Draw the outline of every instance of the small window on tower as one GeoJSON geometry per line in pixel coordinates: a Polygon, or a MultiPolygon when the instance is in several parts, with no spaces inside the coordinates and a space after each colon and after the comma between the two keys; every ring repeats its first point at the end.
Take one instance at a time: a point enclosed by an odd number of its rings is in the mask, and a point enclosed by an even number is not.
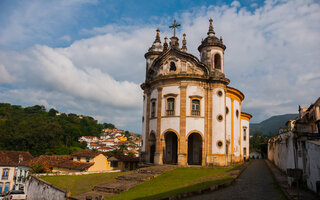
{"type": "Polygon", "coordinates": [[[174,62],[171,62],[170,65],[170,71],[176,71],[176,66],[174,62]]]}
{"type": "Polygon", "coordinates": [[[214,65],[215,69],[220,69],[221,71],[221,58],[220,54],[216,53],[218,54],[215,54],[214,59],[214,65]]]}
{"type": "Polygon", "coordinates": [[[152,102],[151,114],[151,118],[154,118],[155,116],[156,107],[156,103],[154,102],[152,102]]]}

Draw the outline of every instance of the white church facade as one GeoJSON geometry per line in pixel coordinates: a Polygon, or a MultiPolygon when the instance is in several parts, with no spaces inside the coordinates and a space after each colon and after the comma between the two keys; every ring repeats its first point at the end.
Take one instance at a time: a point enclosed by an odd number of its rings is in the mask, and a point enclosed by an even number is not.
{"type": "Polygon", "coordinates": [[[241,104],[244,98],[244,94],[238,90],[228,86],[230,80],[225,77],[224,54],[226,47],[221,39],[217,38],[213,29],[212,20],[210,19],[209,30],[206,37],[198,48],[200,55],[200,60],[187,52],[186,37],[184,33],[181,48],[179,44],[179,40],[175,33],[175,28],[180,25],[175,23],[169,28],[174,28],[174,34],[168,45],[166,37],[163,46],[161,43],[159,30],[157,30],[156,38],[152,46],[145,55],[146,61],[146,80],[141,86],[144,92],[143,104],[142,133],[143,144],[141,152],[142,162],[158,164],[198,165],[207,166],[225,166],[235,163],[243,162],[244,158],[249,158],[249,122],[252,116],[241,111],[241,104]]]}

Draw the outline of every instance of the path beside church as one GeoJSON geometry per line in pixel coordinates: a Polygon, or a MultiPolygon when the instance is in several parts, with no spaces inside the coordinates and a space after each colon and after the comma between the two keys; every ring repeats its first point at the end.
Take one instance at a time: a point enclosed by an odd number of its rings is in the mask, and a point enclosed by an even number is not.
{"type": "Polygon", "coordinates": [[[192,200],[200,199],[203,200],[212,200],[210,199],[219,200],[228,200],[232,199],[241,200],[258,200],[256,199],[262,200],[266,199],[267,200],[273,199],[274,200],[286,199],[280,191],[276,189],[274,180],[273,180],[272,176],[265,163],[264,160],[254,160],[240,176],[233,185],[223,189],[209,193],[192,197],[185,199],[192,200]]]}

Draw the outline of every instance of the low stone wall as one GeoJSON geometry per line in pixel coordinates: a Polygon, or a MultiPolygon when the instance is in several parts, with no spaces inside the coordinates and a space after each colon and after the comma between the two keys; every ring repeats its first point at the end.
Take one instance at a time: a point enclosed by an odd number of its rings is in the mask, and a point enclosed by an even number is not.
{"type": "Polygon", "coordinates": [[[39,177],[46,176],[50,176],[65,175],[85,175],[89,174],[104,173],[108,173],[119,172],[122,170],[108,170],[104,171],[98,171],[82,172],[76,172],[60,173],[47,173],[35,174],[35,176],[39,177]]]}
{"type": "Polygon", "coordinates": [[[57,187],[45,181],[40,179],[34,175],[30,175],[26,183],[26,193],[28,197],[28,199],[37,200],[64,200],[69,196],[68,191],[65,190],[57,187]]]}

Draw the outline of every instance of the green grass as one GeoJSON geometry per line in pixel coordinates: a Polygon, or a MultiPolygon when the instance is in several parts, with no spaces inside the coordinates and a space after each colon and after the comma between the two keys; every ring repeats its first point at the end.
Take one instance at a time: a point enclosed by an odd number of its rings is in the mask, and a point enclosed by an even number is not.
{"type": "Polygon", "coordinates": [[[228,168],[178,168],[167,172],[149,181],[142,183],[142,184],[130,189],[129,191],[116,195],[110,197],[107,199],[156,199],[176,195],[181,193],[194,191],[206,188],[212,185],[220,184],[227,181],[233,179],[235,172],[239,172],[239,170],[230,167],[228,168]]]}
{"type": "Polygon", "coordinates": [[[51,176],[47,176],[39,177],[42,179],[60,188],[66,189],[67,190],[71,192],[71,195],[76,195],[84,193],[92,190],[94,186],[105,183],[109,181],[114,180],[117,176],[122,175],[127,173],[129,172],[116,172],[112,173],[102,173],[83,175],[69,175],[51,176]]]}

